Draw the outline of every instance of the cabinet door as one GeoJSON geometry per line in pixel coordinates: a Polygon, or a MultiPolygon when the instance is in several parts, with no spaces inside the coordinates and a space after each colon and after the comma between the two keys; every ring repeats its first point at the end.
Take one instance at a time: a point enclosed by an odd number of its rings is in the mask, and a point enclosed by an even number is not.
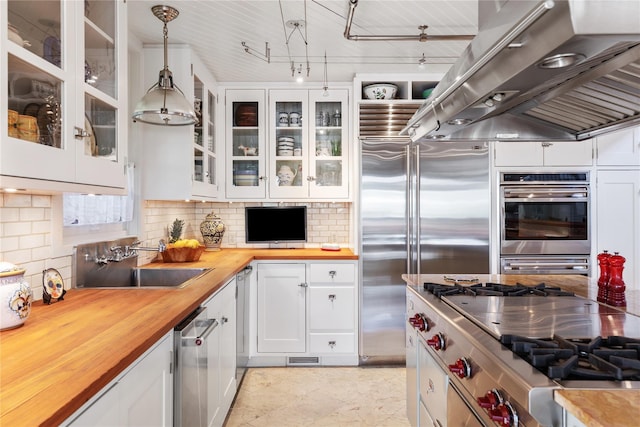
{"type": "Polygon", "coordinates": [[[638,270],[640,265],[640,170],[633,170],[629,171],[597,171],[596,199],[597,203],[597,221],[596,225],[597,253],[607,250],[611,253],[618,252],[626,258],[625,267],[623,271],[623,278],[628,289],[633,288],[640,289],[640,274],[638,270]]]}
{"type": "Polygon", "coordinates": [[[309,182],[309,198],[328,198],[333,199],[348,198],[349,194],[348,178],[349,174],[349,160],[348,127],[349,121],[348,90],[331,89],[326,97],[321,90],[309,90],[309,103],[310,107],[309,116],[310,129],[309,134],[309,171],[306,175],[309,182]]]}
{"type": "Polygon", "coordinates": [[[226,173],[226,194],[229,199],[264,199],[266,195],[266,180],[267,182],[265,143],[266,134],[265,129],[266,121],[265,94],[265,90],[245,90],[235,89],[226,91],[225,121],[226,125],[225,156],[227,160],[226,173]]]}
{"type": "Polygon", "coordinates": [[[222,416],[220,421],[223,422],[227,411],[230,407],[235,395],[237,385],[236,382],[236,280],[235,278],[227,283],[219,296],[221,299],[221,317],[220,356],[220,374],[219,379],[220,385],[222,416]]]}
{"type": "Polygon", "coordinates": [[[544,156],[543,148],[540,142],[522,141],[497,141],[494,147],[494,154],[495,166],[543,166],[544,156]]]}
{"type": "Polygon", "coordinates": [[[269,95],[269,109],[270,113],[268,146],[270,159],[269,186],[269,198],[304,198],[308,197],[309,182],[307,181],[309,152],[308,135],[309,124],[308,91],[304,90],[270,90],[269,95]]]}
{"type": "Polygon", "coordinates": [[[635,166],[640,165],[640,127],[622,130],[617,132],[596,137],[597,166],[635,166]]]}
{"type": "Polygon", "coordinates": [[[544,150],[544,166],[592,166],[593,160],[592,139],[586,141],[554,142],[542,143],[544,150]]]}
{"type": "Polygon", "coordinates": [[[279,263],[277,264],[259,264],[257,273],[258,279],[258,352],[262,353],[269,352],[304,352],[306,348],[306,285],[305,263],[279,263]]]}

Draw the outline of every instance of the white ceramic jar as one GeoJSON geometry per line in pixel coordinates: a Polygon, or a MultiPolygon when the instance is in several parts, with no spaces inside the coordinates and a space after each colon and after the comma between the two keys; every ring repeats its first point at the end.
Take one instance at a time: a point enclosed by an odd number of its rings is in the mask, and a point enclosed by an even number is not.
{"type": "Polygon", "coordinates": [[[33,294],[30,285],[24,278],[25,270],[13,264],[6,262],[0,262],[0,330],[10,329],[21,326],[26,320],[30,313],[33,299],[33,294]]]}

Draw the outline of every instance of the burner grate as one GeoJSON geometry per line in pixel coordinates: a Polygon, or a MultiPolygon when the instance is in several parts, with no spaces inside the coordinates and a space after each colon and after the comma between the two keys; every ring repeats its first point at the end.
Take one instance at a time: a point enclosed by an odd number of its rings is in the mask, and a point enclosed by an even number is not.
{"type": "Polygon", "coordinates": [[[548,340],[543,340],[511,335],[503,335],[500,339],[501,343],[509,348],[533,366],[552,379],[561,380],[640,380],[640,339],[617,336],[611,336],[607,338],[597,337],[593,339],[568,339],[558,336],[548,340]]]}
{"type": "Polygon", "coordinates": [[[526,296],[530,295],[547,296],[574,296],[574,293],[565,291],[558,287],[551,287],[543,283],[531,286],[528,286],[518,283],[514,285],[507,285],[496,283],[482,283],[465,286],[458,284],[453,285],[425,282],[424,289],[429,292],[440,298],[444,296],[458,295],[459,294],[477,296],[526,296]]]}

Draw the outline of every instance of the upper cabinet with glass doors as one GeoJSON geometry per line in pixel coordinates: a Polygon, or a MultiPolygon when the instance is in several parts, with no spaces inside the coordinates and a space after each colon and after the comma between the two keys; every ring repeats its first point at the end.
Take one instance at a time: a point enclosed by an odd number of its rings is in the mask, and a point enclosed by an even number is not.
{"type": "Polygon", "coordinates": [[[8,91],[0,101],[0,132],[5,132],[1,146],[0,173],[3,177],[3,184],[13,178],[38,179],[37,189],[59,190],[66,185],[81,184],[105,187],[101,192],[120,191],[125,187],[126,121],[126,6],[122,0],[80,1],[38,0],[31,1],[9,0],[0,3],[0,25],[7,30],[1,32],[0,49],[3,65],[0,77],[8,91]],[[49,188],[42,180],[53,182],[49,188]]]}
{"type": "MultiPolygon", "coordinates": [[[[168,65],[173,75],[174,83],[194,106],[198,121],[195,125],[181,126],[168,126],[139,123],[134,124],[142,127],[142,150],[136,162],[141,165],[141,185],[143,198],[154,200],[210,200],[218,197],[217,169],[218,157],[215,138],[216,133],[215,122],[217,103],[217,82],[189,46],[170,46],[168,50],[168,65]]],[[[164,55],[163,46],[146,46],[144,50],[145,83],[149,86],[157,82],[159,71],[163,68],[164,55]]]]}
{"type": "Polygon", "coordinates": [[[228,89],[226,93],[226,136],[225,141],[226,161],[226,196],[230,199],[264,199],[266,195],[266,180],[265,125],[265,91],[260,89],[228,89]]]}
{"type": "Polygon", "coordinates": [[[326,200],[345,199],[349,197],[348,178],[348,89],[332,89],[326,93],[321,90],[273,90],[269,91],[270,111],[270,130],[268,143],[270,156],[269,169],[269,199],[303,199],[326,200]]]}

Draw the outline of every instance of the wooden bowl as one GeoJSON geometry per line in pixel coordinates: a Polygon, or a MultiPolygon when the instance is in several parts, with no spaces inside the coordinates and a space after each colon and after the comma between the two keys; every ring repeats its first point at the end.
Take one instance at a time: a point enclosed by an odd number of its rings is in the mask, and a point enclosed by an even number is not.
{"type": "Polygon", "coordinates": [[[204,251],[206,247],[202,245],[196,248],[189,248],[185,247],[181,248],[167,248],[161,253],[163,260],[163,262],[168,263],[187,262],[191,262],[198,261],[204,251]]]}

